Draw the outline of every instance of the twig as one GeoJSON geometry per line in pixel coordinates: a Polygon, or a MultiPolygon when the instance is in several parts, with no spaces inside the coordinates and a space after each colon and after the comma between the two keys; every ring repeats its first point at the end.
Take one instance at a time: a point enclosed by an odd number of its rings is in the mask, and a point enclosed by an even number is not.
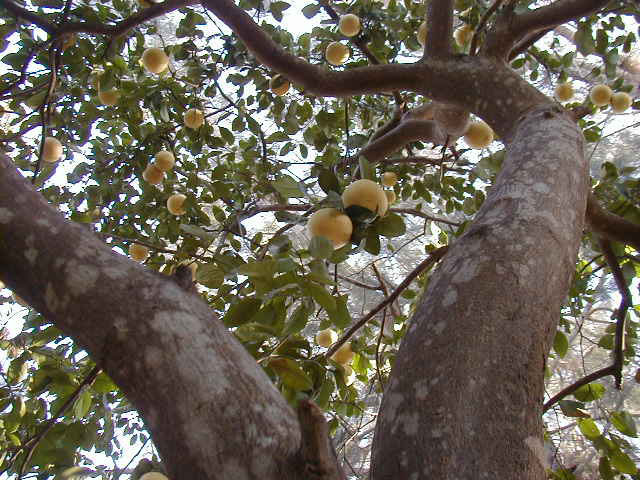
{"type": "Polygon", "coordinates": [[[489,18],[500,6],[503,2],[503,0],[495,0],[493,4],[487,10],[480,19],[478,24],[475,29],[471,42],[469,54],[471,55],[475,55],[478,41],[479,37],[487,22],[489,18]]]}
{"type": "Polygon", "coordinates": [[[325,354],[325,358],[329,358],[362,327],[381,310],[396,299],[411,283],[417,276],[437,262],[446,254],[448,247],[444,246],[435,250],[411,272],[407,276],[395,290],[368,313],[354,324],[346,333],[331,346],[325,354]]]}
{"type": "Polygon", "coordinates": [[[628,308],[632,306],[631,296],[625,281],[621,268],[608,240],[601,239],[600,244],[613,275],[621,297],[621,301],[619,307],[616,312],[616,327],[614,343],[614,360],[613,364],[590,374],[575,382],[562,390],[545,403],[543,409],[543,414],[556,403],[574,392],[579,388],[596,380],[610,375],[614,376],[616,388],[620,390],[622,382],[622,370],[624,359],[624,343],[625,323],[626,315],[628,308]]]}
{"type": "Polygon", "coordinates": [[[101,371],[101,367],[95,365],[89,373],[64,403],[60,407],[54,415],[48,421],[43,429],[28,440],[23,445],[22,450],[27,450],[25,457],[19,470],[19,480],[23,477],[27,466],[32,457],[35,450],[40,442],[44,437],[53,427],[56,422],[76,400],[85,388],[93,383],[98,375],[101,371]]]}

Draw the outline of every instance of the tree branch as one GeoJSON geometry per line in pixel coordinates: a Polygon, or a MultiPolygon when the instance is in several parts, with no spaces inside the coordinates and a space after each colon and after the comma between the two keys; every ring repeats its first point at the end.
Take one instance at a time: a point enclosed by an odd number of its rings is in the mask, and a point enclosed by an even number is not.
{"type": "Polygon", "coordinates": [[[453,0],[432,0],[428,3],[426,16],[428,41],[425,42],[425,47],[423,57],[424,59],[433,58],[449,58],[452,53],[453,17],[453,0]]]}
{"type": "Polygon", "coordinates": [[[203,0],[201,4],[211,11],[236,33],[259,62],[284,75],[293,82],[304,87],[308,92],[323,96],[348,96],[367,93],[373,93],[398,89],[416,91],[423,91],[424,79],[418,74],[428,68],[420,64],[412,64],[376,65],[351,69],[343,71],[332,71],[320,66],[312,64],[288,53],[280,46],[241,9],[231,0],[203,0]]]}
{"type": "Polygon", "coordinates": [[[437,262],[446,254],[448,247],[444,246],[432,251],[427,258],[423,261],[411,272],[407,276],[394,291],[353,325],[346,333],[331,346],[325,354],[325,358],[329,358],[361,328],[381,310],[394,301],[411,283],[417,276],[437,262]]]}
{"type": "Polygon", "coordinates": [[[624,362],[624,349],[625,325],[627,310],[633,306],[630,292],[624,278],[621,268],[608,240],[602,239],[600,242],[604,255],[611,270],[621,298],[620,304],[615,313],[616,321],[616,326],[614,344],[614,360],[613,364],[584,377],[563,389],[545,403],[543,409],[543,413],[545,412],[555,404],[581,387],[590,383],[600,378],[611,375],[614,376],[616,388],[620,389],[622,382],[622,370],[624,362]]]}
{"type": "Polygon", "coordinates": [[[587,204],[586,217],[589,228],[594,232],[607,239],[616,241],[633,246],[636,250],[640,252],[640,226],[607,211],[601,206],[593,193],[590,193],[587,204]]]}
{"type": "Polygon", "coordinates": [[[596,12],[601,8],[607,5],[612,0],[559,0],[551,4],[516,16],[511,23],[510,29],[515,38],[522,38],[532,33],[538,32],[542,30],[551,29],[566,22],[590,15],[596,12]]]}

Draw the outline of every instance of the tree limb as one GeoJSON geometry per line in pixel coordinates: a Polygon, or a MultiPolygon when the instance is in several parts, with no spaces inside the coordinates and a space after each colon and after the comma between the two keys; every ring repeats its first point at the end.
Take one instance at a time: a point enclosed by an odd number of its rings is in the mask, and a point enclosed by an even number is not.
{"type": "Polygon", "coordinates": [[[437,249],[431,252],[428,257],[424,260],[413,270],[406,277],[393,292],[354,324],[347,332],[331,346],[325,354],[325,358],[329,358],[361,328],[381,310],[394,301],[411,283],[417,276],[437,262],[446,254],[449,247],[445,246],[437,249]]]}
{"type": "Polygon", "coordinates": [[[426,40],[423,59],[436,58],[442,59],[450,57],[452,53],[453,17],[453,8],[454,4],[453,0],[432,0],[428,2],[426,18],[428,42],[426,40]]]}
{"type": "Polygon", "coordinates": [[[638,251],[640,251],[640,226],[607,211],[601,206],[593,193],[590,193],[587,204],[586,217],[588,226],[591,230],[607,239],[616,241],[633,246],[638,251]]]}
{"type": "Polygon", "coordinates": [[[590,15],[596,12],[601,8],[607,5],[612,0],[559,0],[551,4],[516,16],[511,23],[510,29],[515,38],[522,38],[530,34],[555,27],[566,22],[590,15]]]}

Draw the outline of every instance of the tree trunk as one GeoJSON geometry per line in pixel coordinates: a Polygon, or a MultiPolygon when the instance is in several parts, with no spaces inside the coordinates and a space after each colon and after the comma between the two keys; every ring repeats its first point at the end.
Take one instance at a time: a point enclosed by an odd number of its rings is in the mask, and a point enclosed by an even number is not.
{"type": "Polygon", "coordinates": [[[531,111],[520,120],[507,142],[507,154],[501,173],[469,230],[455,242],[432,277],[402,342],[378,417],[372,455],[372,480],[465,479],[541,480],[545,478],[541,416],[544,364],[555,332],[561,306],[571,281],[582,231],[588,188],[588,173],[581,132],[569,116],[550,104],[531,111]]]}
{"type": "Polygon", "coordinates": [[[297,457],[301,442],[301,434],[296,415],[262,370],[198,295],[183,290],[171,278],[148,269],[113,251],[80,225],[69,222],[21,177],[8,157],[0,154],[0,271],[5,282],[52,322],[86,349],[120,387],[144,418],[172,478],[209,479],[237,479],[304,478],[297,457]]]}

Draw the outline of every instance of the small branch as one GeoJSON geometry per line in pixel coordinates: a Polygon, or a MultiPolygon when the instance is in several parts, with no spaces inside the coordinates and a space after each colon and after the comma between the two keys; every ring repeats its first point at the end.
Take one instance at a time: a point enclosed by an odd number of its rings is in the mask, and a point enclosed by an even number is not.
{"type": "Polygon", "coordinates": [[[329,436],[328,426],[322,410],[310,399],[304,399],[299,402],[297,411],[302,437],[302,443],[300,454],[307,477],[319,480],[346,480],[346,476],[340,466],[329,436]]]}
{"type": "Polygon", "coordinates": [[[411,272],[407,276],[403,281],[392,293],[360,319],[339,339],[331,346],[325,354],[325,358],[329,358],[360,329],[380,311],[397,298],[411,283],[416,277],[441,259],[446,253],[449,247],[445,246],[432,251],[428,257],[423,261],[411,272]]]}
{"type": "Polygon", "coordinates": [[[607,211],[601,206],[593,193],[590,193],[588,198],[586,214],[586,218],[589,228],[594,232],[607,239],[616,241],[633,246],[638,251],[640,251],[640,226],[607,211]]]}
{"type": "Polygon", "coordinates": [[[26,450],[26,454],[19,470],[19,480],[23,477],[27,466],[33,455],[39,443],[44,437],[53,427],[56,422],[68,409],[76,400],[85,388],[93,383],[98,375],[101,371],[101,367],[95,365],[89,373],[64,403],[60,407],[54,415],[47,422],[43,429],[25,442],[21,448],[22,450],[26,450]]]}
{"type": "Polygon", "coordinates": [[[375,286],[371,285],[355,280],[343,275],[339,274],[338,273],[338,278],[343,280],[347,282],[365,289],[377,291],[377,290],[381,290],[381,286],[375,286]]]}
{"type": "Polygon", "coordinates": [[[436,222],[442,223],[458,227],[462,224],[460,222],[456,222],[439,217],[433,216],[425,213],[419,210],[408,208],[392,208],[388,210],[391,212],[408,214],[421,217],[422,218],[436,222]]]}
{"type": "Polygon", "coordinates": [[[480,19],[478,24],[475,29],[471,42],[469,51],[470,55],[475,55],[476,53],[480,35],[484,29],[488,20],[495,11],[500,7],[504,0],[495,0],[493,4],[487,10],[480,19]]]}
{"type": "Polygon", "coordinates": [[[620,304],[615,314],[616,320],[616,326],[614,344],[614,360],[613,364],[584,377],[576,382],[560,391],[544,404],[543,413],[565,397],[571,394],[581,387],[590,383],[600,378],[611,375],[614,377],[616,388],[620,390],[622,382],[622,371],[624,360],[624,351],[625,321],[628,308],[633,306],[630,293],[617,259],[612,249],[609,241],[605,239],[601,239],[600,244],[613,275],[621,297],[620,304]]]}
{"type": "MultiPolygon", "coordinates": [[[[389,296],[388,286],[387,288],[386,282],[383,276],[374,262],[372,264],[372,268],[377,279],[380,285],[380,289],[381,289],[385,297],[389,296]]],[[[394,317],[399,317],[400,315],[395,303],[393,301],[390,305],[391,313],[394,317]]],[[[381,330],[383,329],[384,325],[383,323],[381,330]]]]}
{"type": "Polygon", "coordinates": [[[452,53],[453,19],[453,14],[454,0],[431,0],[427,6],[427,12],[426,16],[428,41],[426,41],[424,50],[423,59],[434,58],[444,59],[451,57],[452,53]]]}

